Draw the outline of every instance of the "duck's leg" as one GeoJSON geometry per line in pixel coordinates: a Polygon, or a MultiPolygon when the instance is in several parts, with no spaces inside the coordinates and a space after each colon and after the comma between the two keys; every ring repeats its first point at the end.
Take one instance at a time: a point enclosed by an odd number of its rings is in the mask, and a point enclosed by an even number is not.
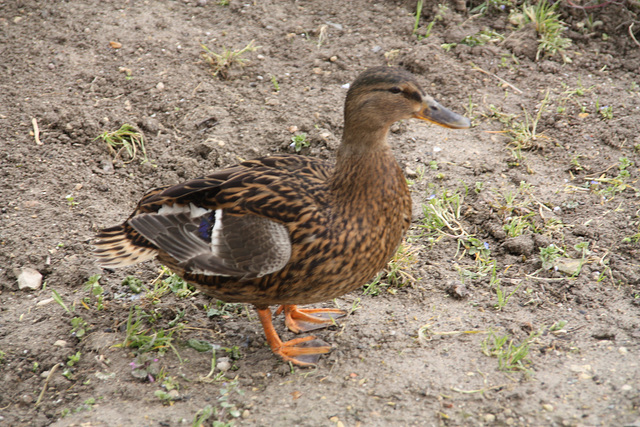
{"type": "Polygon", "coordinates": [[[286,342],[282,342],[275,329],[272,323],[272,314],[269,308],[261,309],[256,308],[268,342],[273,352],[286,361],[301,366],[312,366],[316,364],[321,354],[327,353],[332,349],[327,343],[312,336],[304,337],[291,340],[286,342]]]}
{"type": "Polygon", "coordinates": [[[295,305],[281,305],[276,311],[276,315],[281,313],[284,310],[286,326],[294,333],[306,332],[323,328],[335,324],[335,319],[345,316],[347,314],[344,310],[326,308],[314,309],[300,309],[295,305]]]}

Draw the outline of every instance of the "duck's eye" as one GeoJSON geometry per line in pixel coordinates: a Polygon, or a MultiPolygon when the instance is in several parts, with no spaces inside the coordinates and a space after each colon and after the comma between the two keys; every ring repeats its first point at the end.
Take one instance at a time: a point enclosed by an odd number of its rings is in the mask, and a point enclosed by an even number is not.
{"type": "Polygon", "coordinates": [[[403,90],[398,87],[393,87],[389,89],[390,92],[396,94],[403,92],[401,91],[403,90]]]}

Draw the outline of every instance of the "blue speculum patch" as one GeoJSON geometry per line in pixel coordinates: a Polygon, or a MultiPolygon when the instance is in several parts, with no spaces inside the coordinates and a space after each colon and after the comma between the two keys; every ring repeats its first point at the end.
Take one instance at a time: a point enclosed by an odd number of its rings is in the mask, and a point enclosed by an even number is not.
{"type": "Polygon", "coordinates": [[[200,237],[206,240],[211,240],[211,231],[213,226],[215,222],[215,214],[213,211],[211,214],[203,216],[200,223],[198,229],[200,237]]]}

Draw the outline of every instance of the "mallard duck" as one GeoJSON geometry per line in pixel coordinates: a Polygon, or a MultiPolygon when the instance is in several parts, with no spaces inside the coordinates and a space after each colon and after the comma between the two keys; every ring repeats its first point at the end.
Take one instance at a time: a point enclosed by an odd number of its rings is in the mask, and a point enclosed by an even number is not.
{"type": "Polygon", "coordinates": [[[102,230],[97,237],[95,254],[103,268],[122,267],[157,257],[165,265],[206,294],[223,301],[249,303],[255,306],[272,351],[286,361],[302,366],[312,365],[332,347],[312,335],[283,342],[273,326],[270,306],[280,305],[276,313],[284,312],[286,326],[295,333],[305,332],[330,325],[346,312],[335,309],[303,309],[296,306],[334,299],[360,287],[387,264],[411,223],[411,200],[406,181],[387,141],[388,128],[396,121],[413,118],[433,122],[449,128],[469,128],[469,120],[444,108],[424,92],[412,74],[399,68],[378,67],[366,70],[357,77],[348,90],[344,110],[344,132],[334,163],[299,155],[281,154],[248,161],[181,184],[153,189],[144,196],[133,213],[123,224],[102,230]]]}

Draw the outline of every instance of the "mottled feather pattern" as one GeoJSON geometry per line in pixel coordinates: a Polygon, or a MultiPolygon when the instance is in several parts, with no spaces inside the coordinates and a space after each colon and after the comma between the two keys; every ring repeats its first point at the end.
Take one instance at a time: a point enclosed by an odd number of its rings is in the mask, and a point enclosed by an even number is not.
{"type": "Polygon", "coordinates": [[[286,325],[294,332],[308,331],[331,324],[333,317],[347,314],[337,309],[299,310],[296,305],[330,300],[360,287],[387,264],[410,226],[411,200],[407,184],[387,142],[390,125],[400,120],[413,118],[435,122],[451,128],[467,128],[470,121],[442,107],[425,93],[411,74],[395,68],[377,67],[363,72],[353,83],[347,93],[343,139],[337,151],[335,165],[318,159],[294,155],[279,155],[252,160],[175,186],[153,190],[144,196],[129,219],[120,226],[104,230],[98,237],[96,253],[101,264],[108,267],[127,265],[156,256],[164,264],[208,295],[227,302],[245,302],[255,305],[271,349],[285,360],[304,366],[315,363],[320,355],[331,350],[327,344],[312,337],[299,338],[283,343],[273,327],[269,305],[283,305],[286,325]]]}

